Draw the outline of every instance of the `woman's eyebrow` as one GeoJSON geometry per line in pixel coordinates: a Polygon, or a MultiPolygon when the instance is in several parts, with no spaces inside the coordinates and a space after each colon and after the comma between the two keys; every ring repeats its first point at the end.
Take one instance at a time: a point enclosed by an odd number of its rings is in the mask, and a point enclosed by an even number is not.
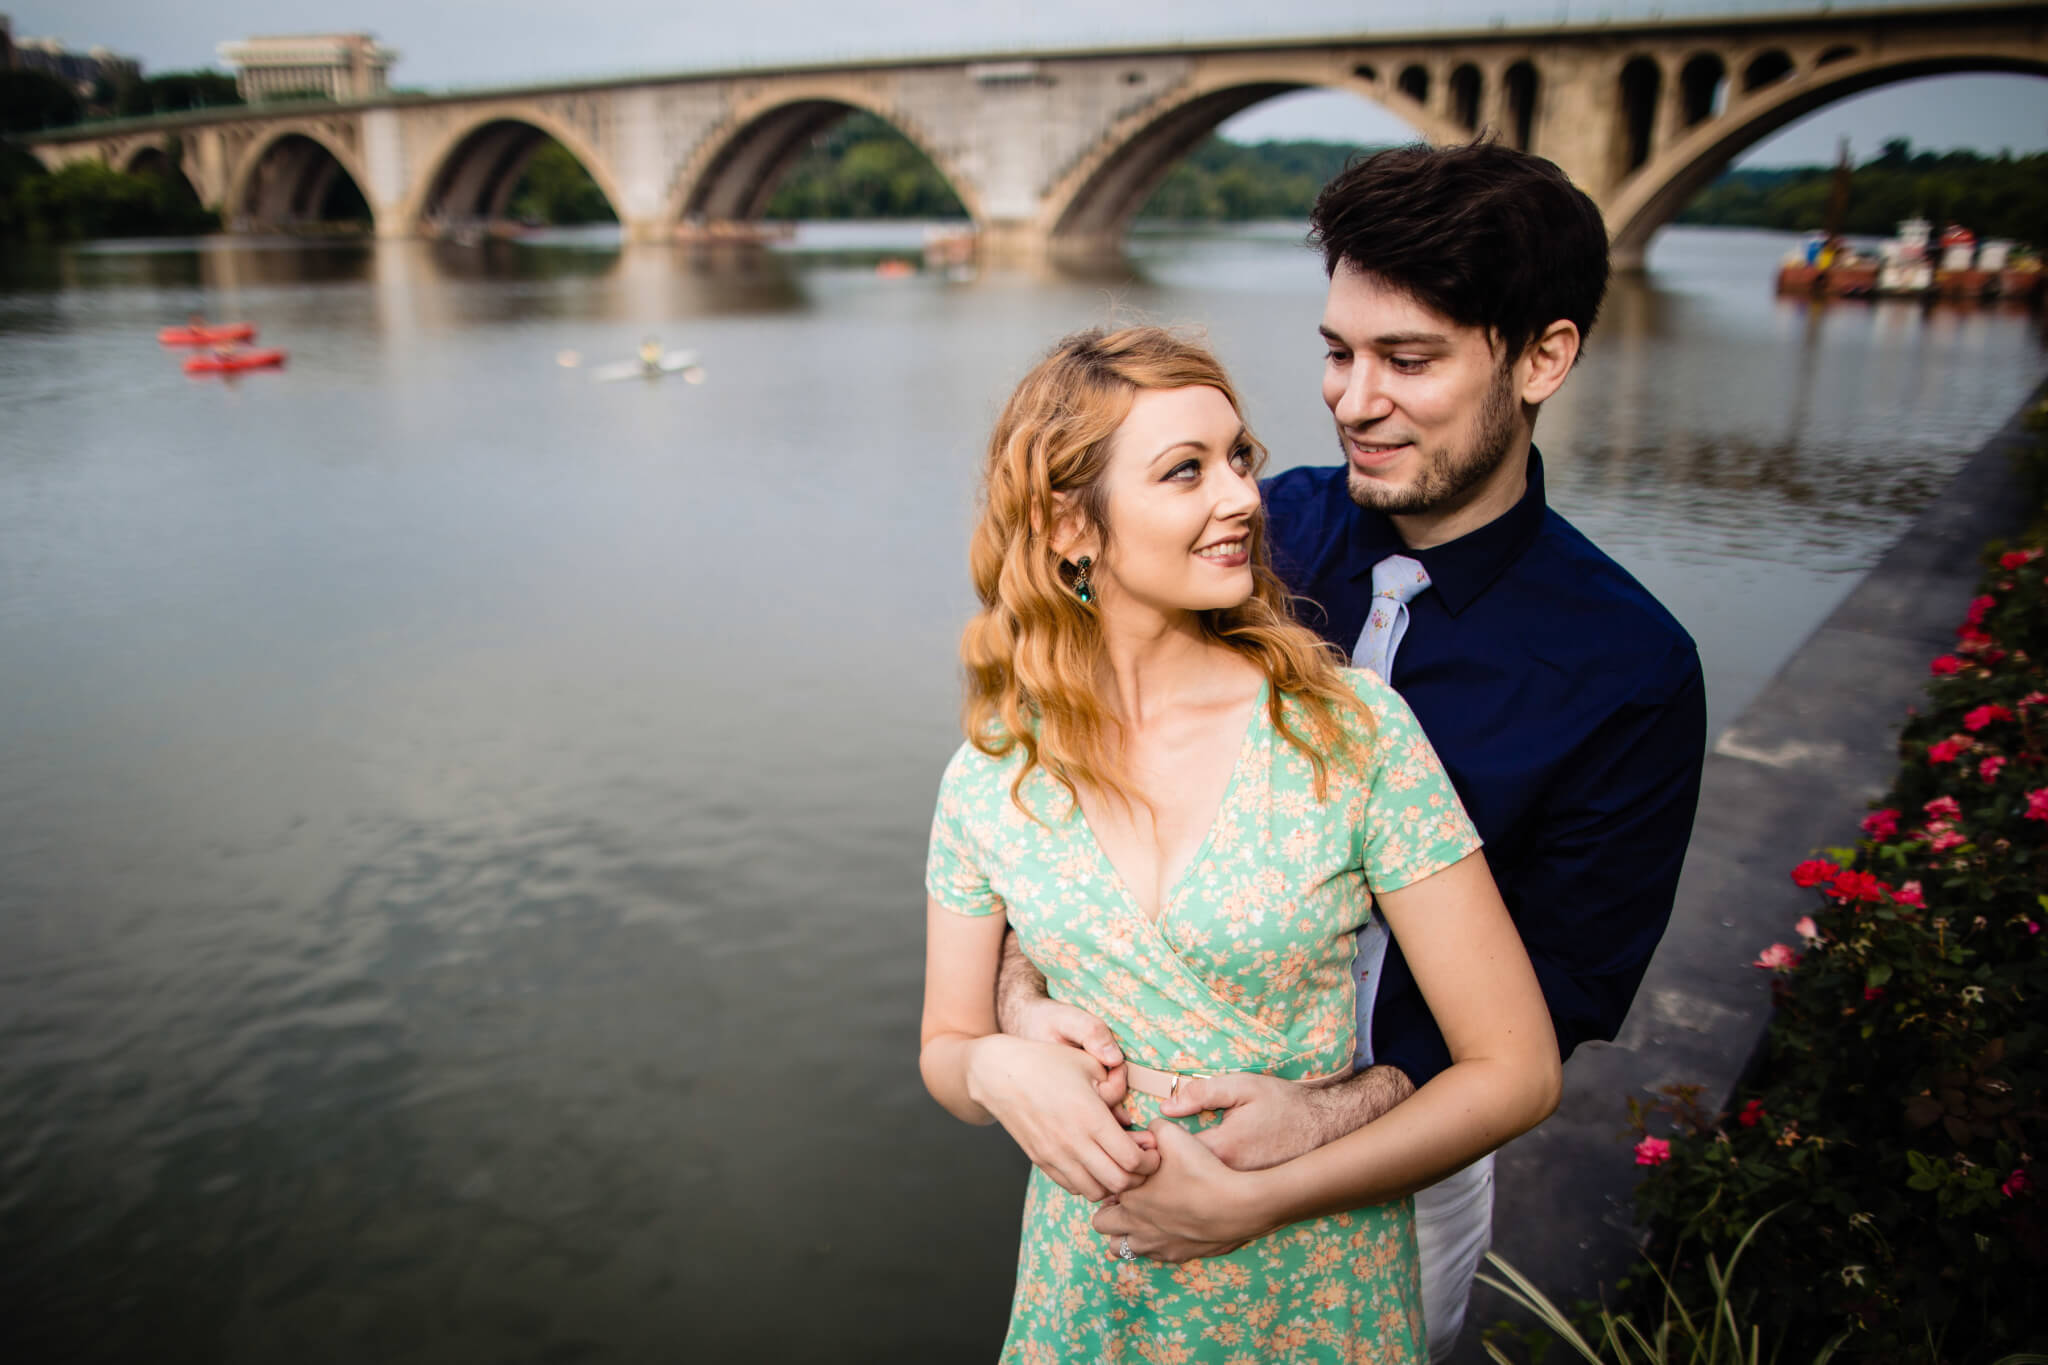
{"type": "MultiPolygon", "coordinates": [[[[1150,466],[1154,466],[1175,452],[1187,447],[1207,451],[1210,447],[1206,441],[1195,437],[1185,437],[1176,440],[1161,449],[1150,461],[1150,466]]],[[[1248,432],[1244,425],[1240,424],[1233,436],[1224,444],[1231,449],[1247,440],[1248,432]]]]}

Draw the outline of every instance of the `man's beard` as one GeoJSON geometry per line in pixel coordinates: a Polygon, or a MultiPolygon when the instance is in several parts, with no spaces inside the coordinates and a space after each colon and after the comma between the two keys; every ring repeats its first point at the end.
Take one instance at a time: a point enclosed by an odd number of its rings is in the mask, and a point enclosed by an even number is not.
{"type": "Polygon", "coordinates": [[[1467,449],[1439,456],[1417,449],[1427,460],[1415,483],[1404,489],[1391,489],[1348,468],[1348,452],[1341,427],[1338,435],[1347,459],[1347,492],[1358,506],[1390,515],[1452,512],[1463,506],[1503,463],[1515,441],[1518,406],[1513,393],[1513,366],[1498,368],[1483,403],[1475,439],[1467,449]]]}

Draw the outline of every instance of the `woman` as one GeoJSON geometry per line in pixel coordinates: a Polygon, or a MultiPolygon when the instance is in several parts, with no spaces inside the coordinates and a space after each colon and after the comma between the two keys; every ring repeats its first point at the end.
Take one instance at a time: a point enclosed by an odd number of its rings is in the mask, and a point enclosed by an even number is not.
{"type": "Polygon", "coordinates": [[[931,841],[922,1074],[940,1104],[971,1123],[1001,1118],[1034,1161],[1005,1360],[1423,1360],[1409,1194],[1539,1122],[1557,1103],[1558,1057],[1539,989],[1455,795],[1406,706],[1371,673],[1348,669],[1290,617],[1261,547],[1257,472],[1264,453],[1244,426],[1228,379],[1208,353],[1155,328],[1069,337],[1020,384],[994,430],[970,561],[982,608],[965,633],[968,736],[943,780],[931,841]],[[1209,1171],[1216,1196],[1285,1210],[1267,1234],[1226,1255],[1175,1265],[1150,1262],[1093,1231],[1091,1199],[1206,1151],[1167,1132],[1158,1106],[1183,1076],[1248,1069],[1308,1083],[1341,1074],[1352,1056],[1355,934],[1376,898],[1450,1046],[1455,1063],[1382,1120],[1269,1172],[1209,1171]],[[995,1028],[994,984],[1006,925],[1058,996],[1109,1023],[1125,1056],[1133,1133],[1093,1088],[1101,1070],[1071,1049],[1004,1037],[995,1028]],[[1065,1113],[1089,1141],[1045,1130],[1061,1103],[1006,1104],[1020,1092],[1065,1095],[1065,1113]]]}

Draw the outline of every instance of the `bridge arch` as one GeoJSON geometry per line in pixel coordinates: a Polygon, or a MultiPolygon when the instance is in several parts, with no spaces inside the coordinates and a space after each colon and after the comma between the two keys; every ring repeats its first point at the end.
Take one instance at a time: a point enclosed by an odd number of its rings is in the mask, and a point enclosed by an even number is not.
{"type": "Polygon", "coordinates": [[[1920,52],[1905,58],[1874,54],[1839,57],[1823,66],[1778,77],[1770,84],[1744,95],[1731,92],[1725,113],[1694,128],[1662,150],[1608,196],[1604,208],[1616,264],[1638,263],[1653,234],[1668,222],[1736,156],[1774,132],[1813,111],[1870,89],[1927,76],[1972,73],[2016,73],[2048,77],[2048,61],[1985,48],[1960,47],[1948,52],[1920,52]]]}
{"type": "Polygon", "coordinates": [[[550,140],[561,144],[591,176],[622,225],[627,219],[626,207],[611,167],[582,134],[535,103],[501,107],[491,106],[466,112],[466,117],[443,132],[419,164],[427,168],[410,187],[397,215],[402,232],[432,234],[437,226],[490,222],[503,216],[531,158],[550,140]]]}
{"type": "Polygon", "coordinates": [[[1095,147],[1049,189],[1038,223],[1056,252],[1065,255],[1105,255],[1119,250],[1129,223],[1174,165],[1232,116],[1268,99],[1302,90],[1330,89],[1352,94],[1384,108],[1430,142],[1440,144],[1467,141],[1473,133],[1403,92],[1345,71],[1308,73],[1276,67],[1269,73],[1241,70],[1207,83],[1189,83],[1169,107],[1149,106],[1112,127],[1095,147]]]}
{"type": "Polygon", "coordinates": [[[120,168],[128,174],[155,178],[183,188],[195,203],[201,201],[198,189],[179,161],[174,159],[163,146],[145,143],[129,152],[120,168]]]}
{"type": "Polygon", "coordinates": [[[932,163],[977,226],[986,222],[976,184],[942,142],[905,113],[852,81],[777,87],[772,94],[745,103],[698,142],[679,169],[667,195],[663,222],[672,225],[688,220],[745,221],[760,217],[786,174],[810,147],[814,139],[853,112],[867,112],[895,129],[932,163]]]}
{"type": "Polygon", "coordinates": [[[222,211],[231,222],[273,227],[320,221],[323,207],[342,176],[352,185],[375,226],[375,210],[363,188],[369,183],[354,149],[317,121],[293,121],[270,126],[244,150],[229,177],[222,211]]]}

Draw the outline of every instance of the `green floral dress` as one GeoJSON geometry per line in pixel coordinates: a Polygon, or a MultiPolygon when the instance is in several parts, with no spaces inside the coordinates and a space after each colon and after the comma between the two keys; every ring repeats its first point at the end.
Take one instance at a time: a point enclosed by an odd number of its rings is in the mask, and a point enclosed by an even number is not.
{"type": "MultiPolygon", "coordinates": [[[[926,885],[941,906],[966,915],[1004,914],[1056,998],[1090,1011],[1111,1027],[1129,1060],[1183,1074],[1246,1070],[1305,1080],[1348,1067],[1354,1044],[1354,934],[1371,915],[1371,890],[1396,890],[1461,860],[1480,841],[1410,710],[1374,673],[1345,671],[1375,720],[1373,767],[1363,778],[1331,769],[1326,801],[1316,801],[1311,763],[1271,725],[1262,691],[1213,826],[1153,922],[1131,898],[1063,788],[1039,769],[1026,780],[1022,795],[1043,824],[1021,813],[1009,794],[1022,754],[995,760],[964,744],[945,771],[934,820],[926,885]]],[[[1026,1199],[1018,1276],[1003,1361],[1051,1362],[1405,1362],[1425,1359],[1410,1201],[1300,1222],[1227,1255],[1175,1265],[1119,1261],[1090,1221],[1096,1208],[1033,1170],[1026,1199]]],[[[1134,1092],[1128,1102],[1139,1125],[1158,1117],[1158,1101],[1134,1092]]]]}

